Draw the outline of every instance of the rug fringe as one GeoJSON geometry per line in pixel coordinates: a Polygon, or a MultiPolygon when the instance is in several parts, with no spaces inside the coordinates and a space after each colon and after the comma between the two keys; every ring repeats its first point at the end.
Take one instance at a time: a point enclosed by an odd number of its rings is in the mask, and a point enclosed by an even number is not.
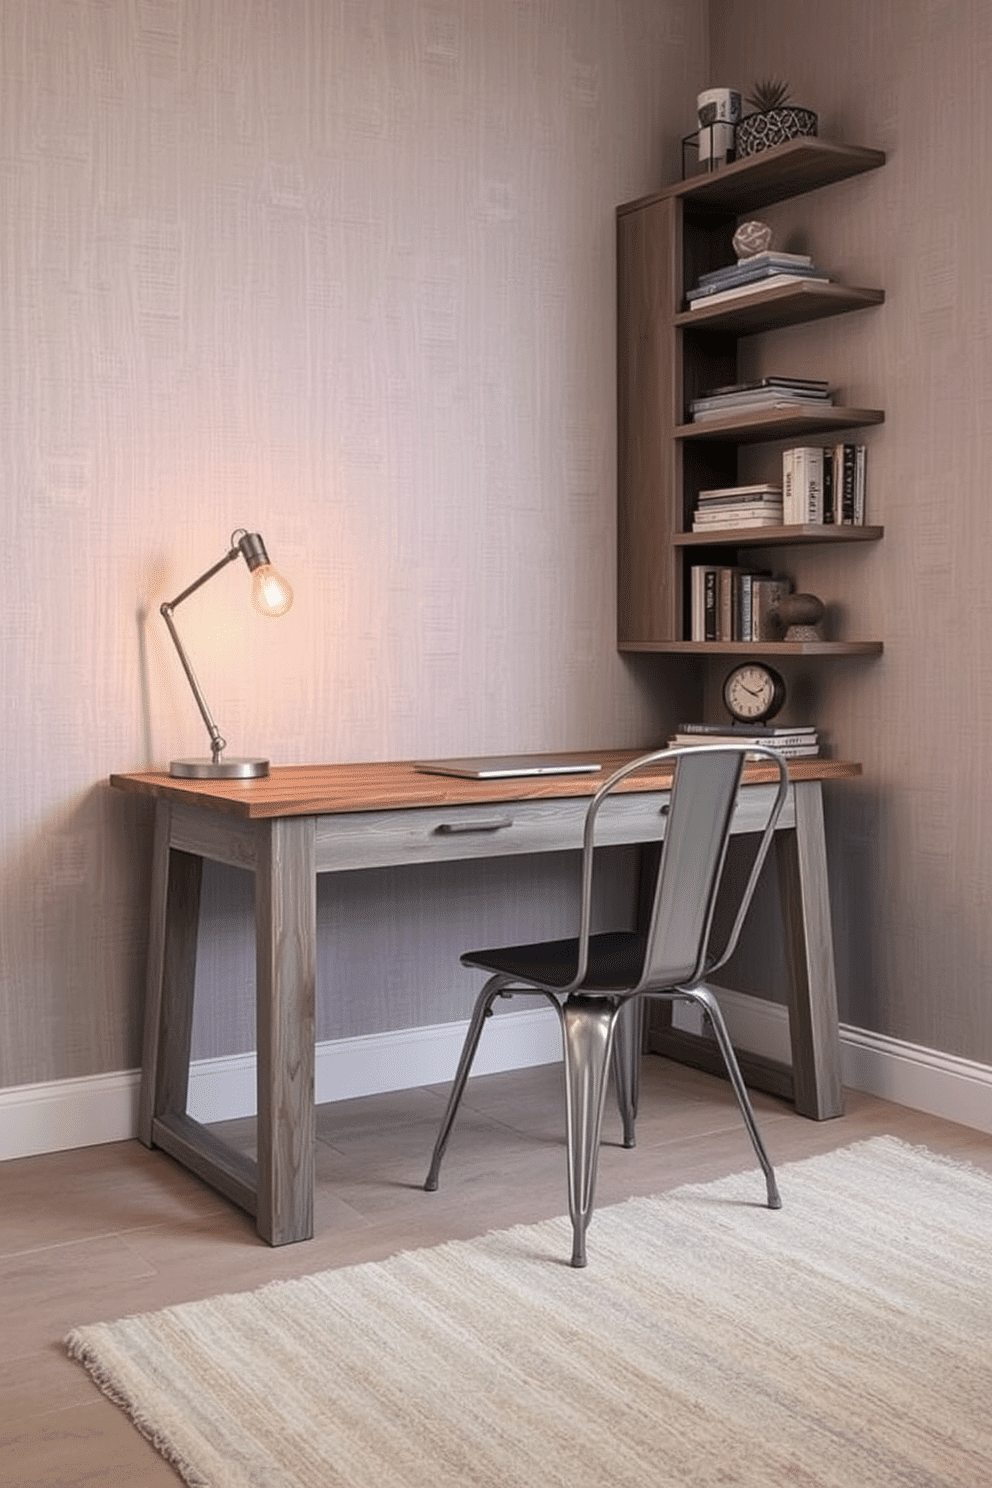
{"type": "Polygon", "coordinates": [[[163,1433],[146,1417],[136,1404],[115,1382],[109,1371],[103,1367],[91,1345],[86,1342],[79,1330],[73,1329],[64,1339],[68,1357],[80,1363],[106,1398],[125,1413],[134,1426],[153,1447],[178,1473],[188,1488],[212,1488],[210,1484],[163,1433]]]}

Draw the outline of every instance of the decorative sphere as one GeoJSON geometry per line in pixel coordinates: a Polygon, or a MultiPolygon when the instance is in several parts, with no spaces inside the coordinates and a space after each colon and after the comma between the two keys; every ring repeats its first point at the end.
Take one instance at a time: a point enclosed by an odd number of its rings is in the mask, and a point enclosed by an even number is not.
{"type": "Polygon", "coordinates": [[[768,225],[758,221],[748,221],[739,226],[733,236],[732,243],[738,260],[746,259],[768,249],[772,240],[772,230],[768,225]]]}

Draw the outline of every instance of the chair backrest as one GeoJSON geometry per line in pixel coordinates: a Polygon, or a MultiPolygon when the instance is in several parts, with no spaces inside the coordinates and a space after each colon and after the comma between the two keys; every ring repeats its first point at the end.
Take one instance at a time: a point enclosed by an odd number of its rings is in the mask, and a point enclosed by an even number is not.
{"type": "Polygon", "coordinates": [[[727,960],[733,952],[788,789],[788,775],[784,759],[772,749],[748,744],[706,746],[655,751],[620,769],[602,786],[587,813],[583,882],[584,907],[591,890],[596,821],[602,806],[623,780],[652,765],[671,759],[676,767],[653,891],[648,897],[644,956],[638,990],[694,984],[727,960]],[[718,950],[710,948],[710,937],[745,760],[752,754],[775,764],[779,780],[746,883],[739,889],[729,934],[718,950]]]}

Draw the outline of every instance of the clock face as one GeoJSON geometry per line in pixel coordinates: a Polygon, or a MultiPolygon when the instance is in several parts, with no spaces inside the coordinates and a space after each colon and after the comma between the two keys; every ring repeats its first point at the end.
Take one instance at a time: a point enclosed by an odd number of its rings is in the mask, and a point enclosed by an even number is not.
{"type": "Polygon", "coordinates": [[[773,669],[759,662],[748,662],[737,667],[728,674],[723,687],[723,701],[735,720],[742,723],[759,723],[775,715],[783,705],[785,698],[785,685],[781,676],[773,669]]]}

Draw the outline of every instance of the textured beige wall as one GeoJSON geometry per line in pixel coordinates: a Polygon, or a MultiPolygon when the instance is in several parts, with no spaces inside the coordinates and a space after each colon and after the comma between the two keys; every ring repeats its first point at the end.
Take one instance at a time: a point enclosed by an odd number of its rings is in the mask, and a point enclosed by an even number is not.
{"type": "Polygon", "coordinates": [[[989,142],[992,127],[992,9],[986,0],[712,0],[711,77],[733,85],[771,74],[790,78],[796,100],[819,110],[822,135],[887,151],[883,170],[764,214],[778,226],[780,246],[804,244],[835,278],[886,288],[887,304],[875,311],[754,343],[752,367],[830,377],[851,404],[886,408],[886,424],[869,433],[869,518],[886,524],[879,548],[795,559],[796,578],[836,605],[842,633],[884,637],[886,652],[879,662],[834,662],[803,677],[809,714],[829,730],[836,753],[864,761],[864,782],[831,795],[831,848],[843,1016],[861,1026],[959,1055],[992,1062],[992,790],[987,763],[992,727],[989,555],[992,545],[992,280],[988,265],[992,231],[989,142]]]}
{"type": "MultiPolygon", "coordinates": [[[[258,527],[296,588],[296,607],[281,623],[253,616],[240,563],[180,612],[184,633],[231,750],[291,761],[655,742],[678,709],[663,665],[625,663],[614,653],[614,205],[670,179],[704,68],[707,11],[695,0],[2,0],[0,10],[0,509],[8,574],[1,649],[6,714],[0,775],[0,1086],[127,1068],[138,1062],[148,840],[148,813],[106,790],[107,774],[204,751],[204,737],[156,609],[224,551],[234,527],[258,527]]],[[[462,1015],[466,993],[453,958],[499,915],[526,926],[563,912],[556,865],[533,863],[514,891],[500,870],[463,875],[384,876],[322,888],[323,1037],[462,1015]]],[[[223,874],[209,879],[197,1043],[202,1053],[245,1046],[250,975],[244,885],[223,874]]]]}

